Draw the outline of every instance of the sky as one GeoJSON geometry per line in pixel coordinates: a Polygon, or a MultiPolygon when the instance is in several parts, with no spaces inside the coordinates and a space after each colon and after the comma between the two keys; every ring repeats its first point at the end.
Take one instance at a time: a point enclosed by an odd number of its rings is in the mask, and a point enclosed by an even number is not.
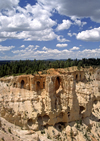
{"type": "Polygon", "coordinates": [[[55,59],[65,59],[72,58],[70,59],[95,58],[100,58],[100,0],[44,0],[0,0],[0,60],[24,60],[28,59],[31,60],[38,59],[36,60],[55,59]]]}

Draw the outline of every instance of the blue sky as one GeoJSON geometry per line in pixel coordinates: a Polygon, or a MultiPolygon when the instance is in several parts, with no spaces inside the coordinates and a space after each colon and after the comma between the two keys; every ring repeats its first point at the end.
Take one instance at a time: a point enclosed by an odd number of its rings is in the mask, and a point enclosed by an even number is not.
{"type": "Polygon", "coordinates": [[[24,0],[0,0],[0,60],[17,60],[21,59],[22,60],[29,59],[33,60],[34,59],[66,59],[70,58],[74,59],[89,58],[100,58],[100,0],[86,0],[84,3],[84,0],[24,0]]]}

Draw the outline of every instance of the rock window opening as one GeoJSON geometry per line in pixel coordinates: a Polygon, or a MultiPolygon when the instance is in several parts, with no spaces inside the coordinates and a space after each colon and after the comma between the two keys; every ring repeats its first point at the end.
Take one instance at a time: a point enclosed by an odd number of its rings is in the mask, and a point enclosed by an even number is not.
{"type": "Polygon", "coordinates": [[[33,122],[32,118],[31,120],[30,118],[27,122],[29,126],[32,126],[33,122]]]}
{"type": "Polygon", "coordinates": [[[81,79],[81,74],[80,76],[80,81],[81,79]]]}
{"type": "Polygon", "coordinates": [[[82,106],[80,106],[80,114],[86,109],[82,106]]]}
{"type": "Polygon", "coordinates": [[[23,79],[21,82],[21,88],[24,88],[24,83],[25,83],[23,79]]]}
{"type": "Polygon", "coordinates": [[[15,84],[14,82],[13,87],[16,87],[16,83],[15,84]]]}
{"type": "Polygon", "coordinates": [[[64,129],[65,125],[65,123],[63,122],[58,122],[60,123],[56,123],[54,126],[57,130],[62,131],[64,129]]]}
{"type": "Polygon", "coordinates": [[[68,112],[67,114],[69,118],[70,116],[70,107],[68,106],[67,108],[68,112]]]}
{"type": "Polygon", "coordinates": [[[40,83],[41,82],[37,81],[37,90],[41,89],[40,88],[40,83]]]}
{"type": "Polygon", "coordinates": [[[60,125],[58,127],[60,131],[62,128],[62,126],[60,125]]]}
{"type": "Polygon", "coordinates": [[[76,81],[78,77],[78,76],[77,74],[76,77],[76,81]]]}
{"type": "Polygon", "coordinates": [[[61,78],[57,77],[58,84],[60,85],[60,79],[61,78]]]}
{"type": "Polygon", "coordinates": [[[70,111],[70,107],[68,106],[67,110],[68,108],[68,111],[70,111]]]}
{"type": "Polygon", "coordinates": [[[56,79],[56,90],[59,89],[60,85],[60,78],[58,76],[56,79]]]}
{"type": "Polygon", "coordinates": [[[92,103],[97,104],[97,100],[96,100],[92,103]]]}
{"type": "Polygon", "coordinates": [[[43,89],[45,89],[45,82],[43,82],[43,89]]]}
{"type": "Polygon", "coordinates": [[[68,117],[70,117],[70,112],[66,113],[68,114],[68,117]]]}
{"type": "Polygon", "coordinates": [[[42,116],[38,116],[38,120],[36,121],[41,122],[42,122],[42,116]]]}
{"type": "Polygon", "coordinates": [[[48,115],[44,115],[42,119],[44,120],[42,121],[48,122],[49,118],[50,119],[48,115]]]}

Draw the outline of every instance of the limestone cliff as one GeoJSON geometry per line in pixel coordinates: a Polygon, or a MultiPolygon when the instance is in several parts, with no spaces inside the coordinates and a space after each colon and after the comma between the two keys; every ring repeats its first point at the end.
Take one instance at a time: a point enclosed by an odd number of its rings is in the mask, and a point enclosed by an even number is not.
{"type": "Polygon", "coordinates": [[[86,73],[83,71],[78,71],[70,73],[53,75],[24,75],[12,77],[5,78],[1,78],[0,81],[0,116],[4,118],[10,122],[16,125],[20,126],[25,129],[39,130],[49,126],[51,125],[61,129],[61,125],[65,125],[70,122],[82,119],[91,115],[93,104],[96,101],[100,100],[100,70],[98,70],[94,73],[93,73],[91,78],[88,82],[87,80],[86,73]]]}

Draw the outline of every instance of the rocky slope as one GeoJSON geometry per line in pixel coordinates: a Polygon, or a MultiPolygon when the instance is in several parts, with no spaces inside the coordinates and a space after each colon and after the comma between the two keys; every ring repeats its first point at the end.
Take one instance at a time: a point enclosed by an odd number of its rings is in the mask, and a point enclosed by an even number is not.
{"type": "Polygon", "coordinates": [[[61,141],[68,140],[81,140],[79,139],[86,140],[99,140],[100,136],[100,78],[100,69],[93,71],[88,71],[78,70],[67,72],[64,70],[58,70],[57,73],[47,75],[48,74],[40,75],[25,75],[13,77],[3,78],[0,79],[0,113],[1,121],[0,128],[1,126],[0,135],[1,140],[24,140],[30,140],[28,141],[35,140],[63,140],[61,141]]]}

